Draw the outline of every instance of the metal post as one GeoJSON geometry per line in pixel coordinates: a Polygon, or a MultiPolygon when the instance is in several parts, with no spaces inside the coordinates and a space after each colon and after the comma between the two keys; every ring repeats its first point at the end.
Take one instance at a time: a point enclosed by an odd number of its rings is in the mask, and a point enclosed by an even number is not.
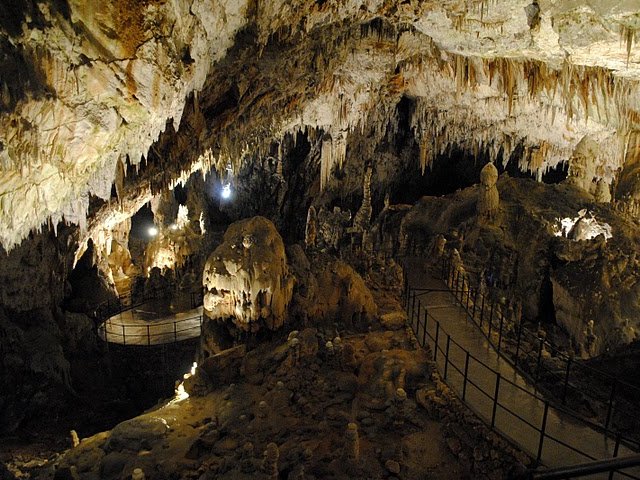
{"type": "Polygon", "coordinates": [[[419,299],[418,304],[417,314],[414,318],[414,316],[412,313],[411,323],[413,327],[414,319],[415,318],[416,325],[415,332],[417,336],[419,329],[420,318],[421,306],[421,302],[419,299]]]}
{"type": "Polygon", "coordinates": [[[495,302],[491,302],[491,305],[489,317],[489,331],[488,335],[489,337],[489,341],[491,341],[491,334],[493,319],[494,312],[495,302]]]}
{"type": "Polygon", "coordinates": [[[440,327],[440,322],[438,321],[436,321],[436,330],[434,348],[434,359],[433,357],[434,362],[436,362],[438,346],[439,333],[440,327]]]}
{"type": "Polygon", "coordinates": [[[414,313],[415,311],[416,293],[415,291],[413,294],[413,299],[411,309],[411,319],[413,320],[414,313]]]}
{"type": "Polygon", "coordinates": [[[499,333],[498,346],[497,350],[499,354],[501,350],[501,342],[503,333],[503,329],[504,315],[501,314],[500,317],[499,333]]]}
{"type": "Polygon", "coordinates": [[[408,315],[410,303],[411,288],[407,286],[407,289],[405,295],[405,309],[408,315]]]}
{"type": "MultiPolygon", "coordinates": [[[[621,441],[621,435],[619,432],[616,436],[616,439],[613,454],[613,458],[615,458],[618,456],[620,443],[621,441]]],[[[609,480],[613,480],[614,475],[615,471],[611,470],[609,474],[609,480]]]]}
{"type": "Polygon", "coordinates": [[[572,362],[572,357],[568,357],[563,388],[562,399],[562,405],[566,404],[566,399],[568,384],[570,373],[571,366],[572,362]]]}
{"type": "Polygon", "coordinates": [[[484,294],[480,294],[482,295],[482,300],[480,318],[480,328],[482,328],[484,315],[485,305],[485,296],[484,294]]]}
{"type": "Polygon", "coordinates": [[[455,278],[456,278],[453,284],[453,296],[456,297],[457,300],[458,296],[458,283],[460,280],[460,270],[456,270],[455,274],[455,278]]]}
{"type": "Polygon", "coordinates": [[[492,430],[495,426],[495,421],[498,403],[498,399],[500,382],[501,377],[500,373],[496,372],[496,380],[494,394],[494,400],[492,413],[491,426],[492,430]]]}
{"type": "Polygon", "coordinates": [[[426,345],[427,330],[428,320],[428,311],[426,307],[425,306],[424,317],[424,327],[422,341],[422,346],[425,347],[426,345]]]}
{"type": "Polygon", "coordinates": [[[466,306],[466,310],[468,314],[469,309],[469,305],[471,290],[470,286],[468,286],[467,291],[466,306]]]}
{"type": "Polygon", "coordinates": [[[522,322],[520,322],[518,330],[518,334],[516,348],[514,364],[515,367],[517,367],[519,357],[519,353],[521,342],[521,338],[523,327],[522,322]]]}
{"type": "Polygon", "coordinates": [[[539,443],[536,461],[534,464],[539,465],[541,461],[543,447],[543,443],[545,435],[549,405],[548,401],[545,401],[545,405],[540,433],[539,443]]]}
{"type": "Polygon", "coordinates": [[[447,339],[445,353],[444,377],[444,380],[448,379],[447,378],[448,367],[449,357],[450,344],[451,338],[449,334],[447,334],[447,339]]]}
{"type": "Polygon", "coordinates": [[[147,335],[148,341],[147,345],[150,346],[150,325],[147,325],[147,335]]]}
{"type": "Polygon", "coordinates": [[[612,386],[609,400],[606,420],[605,425],[605,431],[608,430],[612,419],[614,407],[614,402],[616,391],[617,384],[617,380],[614,379],[612,386]]]}
{"type": "Polygon", "coordinates": [[[537,386],[538,381],[539,377],[539,373],[541,362],[542,353],[544,344],[544,340],[543,338],[539,338],[540,342],[539,343],[539,347],[537,360],[535,377],[534,382],[534,386],[538,387],[537,386]]]}
{"type": "Polygon", "coordinates": [[[477,302],[478,294],[478,290],[476,290],[474,295],[473,306],[472,314],[471,314],[474,324],[475,322],[475,318],[477,302]]]}
{"type": "Polygon", "coordinates": [[[487,337],[490,344],[493,342],[491,342],[491,338],[492,322],[493,318],[494,302],[491,302],[491,306],[489,318],[488,327],[488,335],[487,337]]]}
{"type": "Polygon", "coordinates": [[[464,370],[464,376],[462,394],[462,400],[465,400],[466,390],[468,375],[469,363],[470,355],[469,351],[466,351],[465,365],[464,370]]]}
{"type": "Polygon", "coordinates": [[[123,339],[123,345],[126,345],[126,340],[125,327],[126,326],[122,325],[123,339]]]}

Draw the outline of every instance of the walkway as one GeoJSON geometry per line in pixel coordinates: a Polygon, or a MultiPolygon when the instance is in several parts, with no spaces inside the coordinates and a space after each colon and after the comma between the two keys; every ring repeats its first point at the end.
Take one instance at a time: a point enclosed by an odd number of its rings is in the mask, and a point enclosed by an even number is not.
{"type": "Polygon", "coordinates": [[[184,298],[174,299],[171,306],[166,299],[156,299],[109,317],[98,329],[98,333],[101,338],[109,343],[114,343],[124,345],[157,345],[176,342],[200,336],[203,310],[202,306],[190,308],[192,300],[188,294],[184,298]],[[170,313],[176,310],[180,313],[170,313]]]}
{"type": "MultiPolygon", "coordinates": [[[[539,457],[541,462],[549,468],[581,463],[591,460],[614,457],[615,441],[583,424],[580,420],[553,408],[517,373],[509,363],[501,359],[475,325],[467,320],[466,312],[456,304],[455,299],[442,281],[435,279],[418,266],[416,261],[409,261],[406,268],[409,284],[416,296],[415,304],[411,300],[408,308],[413,328],[420,342],[424,338],[434,353],[438,367],[446,382],[480,417],[518,445],[535,459],[539,457]],[[426,336],[423,330],[426,317],[426,336]],[[429,313],[425,317],[425,305],[429,313]],[[436,341],[439,348],[434,348],[436,341]]],[[[623,456],[635,453],[620,444],[618,455],[623,456]]],[[[640,478],[640,469],[624,470],[640,478]]],[[[609,478],[609,474],[600,474],[583,478],[609,478]]],[[[622,474],[616,474],[614,478],[623,478],[622,474]]]]}

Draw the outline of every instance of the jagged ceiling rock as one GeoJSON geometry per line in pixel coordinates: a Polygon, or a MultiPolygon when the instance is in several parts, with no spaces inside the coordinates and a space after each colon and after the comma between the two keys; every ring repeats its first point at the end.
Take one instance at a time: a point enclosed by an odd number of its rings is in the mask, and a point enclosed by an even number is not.
{"type": "Polygon", "coordinates": [[[54,226],[60,219],[85,226],[91,195],[108,200],[115,179],[121,203],[108,202],[90,220],[84,240],[108,224],[117,224],[158,189],[199,168],[237,166],[248,151],[266,151],[271,142],[303,127],[323,130],[321,182],[329,183],[333,166],[343,163],[350,133],[368,123],[380,136],[390,123],[392,107],[403,94],[418,99],[411,124],[421,144],[423,168],[451,143],[470,150],[489,149],[494,157],[510,153],[518,142],[526,147],[519,167],[538,173],[569,158],[576,144],[587,134],[601,144],[597,174],[610,184],[617,170],[629,161],[629,139],[640,121],[640,55],[634,47],[640,20],[638,0],[540,0],[541,24],[530,30],[524,10],[529,0],[482,0],[408,1],[349,0],[318,2],[295,0],[256,2],[245,0],[110,0],[97,5],[79,0],[13,2],[0,16],[0,76],[0,244],[9,249],[49,219],[54,226]],[[123,189],[122,163],[136,165],[146,158],[142,174],[123,189]]]}

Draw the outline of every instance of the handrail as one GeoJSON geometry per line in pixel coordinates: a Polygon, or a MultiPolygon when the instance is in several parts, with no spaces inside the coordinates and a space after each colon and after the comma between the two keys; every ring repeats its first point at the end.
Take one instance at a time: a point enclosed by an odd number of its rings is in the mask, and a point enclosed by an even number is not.
{"type": "Polygon", "coordinates": [[[533,480],[558,480],[562,479],[573,478],[605,472],[613,472],[619,469],[631,467],[640,466],[640,454],[630,456],[601,460],[580,464],[534,472],[532,476],[533,480]]]}
{"type": "MultiPolygon", "coordinates": [[[[516,350],[513,360],[505,354],[502,348],[503,340],[507,341],[508,333],[503,331],[504,323],[504,313],[500,312],[498,325],[494,325],[494,319],[495,303],[486,295],[472,288],[468,280],[468,275],[460,276],[460,272],[449,262],[443,259],[442,266],[442,272],[445,283],[471,320],[478,326],[490,344],[502,358],[513,364],[516,369],[526,375],[533,375],[533,381],[537,388],[543,370],[555,377],[562,385],[562,394],[559,400],[562,404],[561,410],[566,411],[567,393],[571,390],[598,401],[607,403],[607,410],[603,424],[583,418],[581,419],[606,432],[610,429],[617,400],[616,394],[622,386],[632,391],[640,398],[640,389],[607,373],[589,366],[579,364],[570,357],[559,350],[551,343],[525,328],[521,322],[517,329],[516,350]],[[596,373],[611,383],[611,389],[607,399],[595,392],[581,390],[572,385],[570,381],[571,372],[577,367],[596,373]],[[524,352],[523,359],[532,358],[531,353],[535,355],[535,368],[533,372],[523,371],[520,355],[523,338],[533,338],[538,345],[537,349],[524,352]],[[553,352],[556,358],[566,363],[563,377],[545,367],[542,357],[543,353],[547,349],[553,352]],[[494,327],[499,330],[497,346],[493,341],[490,330],[494,327]],[[489,319],[486,323],[489,328],[489,333],[484,332],[484,319],[487,315],[489,319]],[[480,315],[479,324],[476,320],[476,310],[480,315]],[[485,305],[488,298],[490,305],[485,305]],[[486,310],[490,312],[485,315],[486,310]]],[[[626,412],[627,417],[640,424],[640,418],[626,412]]],[[[625,441],[632,440],[625,437],[625,441]]]]}
{"type": "MultiPolygon", "coordinates": [[[[419,344],[424,347],[428,347],[428,339],[433,343],[433,360],[437,361],[437,356],[444,357],[444,370],[443,379],[447,380],[448,369],[449,365],[463,378],[462,393],[462,400],[465,401],[467,385],[472,385],[479,392],[490,400],[494,404],[490,427],[495,428],[496,414],[498,407],[539,433],[539,442],[536,458],[536,464],[540,464],[542,460],[544,440],[549,440],[580,455],[586,459],[595,460],[593,456],[551,434],[547,427],[547,417],[550,405],[544,398],[521,387],[503,377],[495,370],[477,358],[450,336],[435,317],[426,308],[421,316],[421,303],[419,299],[416,306],[416,298],[420,293],[414,292],[405,279],[405,296],[406,308],[410,325],[419,344]],[[541,426],[537,426],[519,415],[499,400],[501,382],[505,382],[516,387],[525,394],[544,405],[541,426]],[[491,372],[496,376],[495,387],[494,391],[487,391],[479,384],[473,380],[469,367],[471,359],[475,362],[491,372]],[[456,365],[452,356],[451,345],[461,350],[465,359],[465,367],[456,365]],[[429,318],[435,327],[435,336],[430,332],[428,326],[429,318]],[[446,348],[442,347],[443,340],[446,336],[446,348]]],[[[618,433],[613,455],[617,456],[622,437],[618,433]]],[[[570,412],[563,411],[579,422],[589,426],[583,419],[570,412]]],[[[640,478],[623,472],[617,472],[618,474],[628,478],[640,479],[640,478]]]]}
{"type": "Polygon", "coordinates": [[[145,345],[144,340],[146,340],[146,346],[152,346],[152,338],[165,337],[172,339],[166,342],[153,343],[154,344],[176,343],[183,340],[187,340],[187,338],[178,338],[178,334],[185,332],[192,331],[197,329],[199,333],[188,338],[194,338],[200,336],[204,317],[200,314],[179,319],[170,322],[139,324],[116,324],[108,320],[98,327],[98,333],[101,334],[106,344],[111,343],[125,345],[145,345]],[[185,328],[178,328],[179,325],[188,322],[198,319],[197,325],[188,326],[185,328]],[[158,330],[158,327],[165,327],[173,325],[173,329],[162,329],[159,333],[151,330],[158,330]],[[127,333],[127,329],[139,331],[141,329],[146,333],[127,333]],[[112,341],[116,339],[122,339],[122,342],[112,341]],[[143,343],[139,343],[142,339],[143,343]]]}
{"type": "MultiPolygon", "coordinates": [[[[116,303],[107,300],[99,304],[95,309],[95,316],[98,323],[103,322],[115,314],[129,311],[139,307],[152,300],[158,299],[174,291],[175,285],[171,284],[165,287],[156,288],[144,293],[139,298],[134,304],[132,295],[119,295],[116,303]],[[128,298],[129,302],[126,301],[128,298]]],[[[192,309],[202,304],[203,296],[203,291],[201,290],[194,290],[189,292],[191,299],[192,309]]]]}

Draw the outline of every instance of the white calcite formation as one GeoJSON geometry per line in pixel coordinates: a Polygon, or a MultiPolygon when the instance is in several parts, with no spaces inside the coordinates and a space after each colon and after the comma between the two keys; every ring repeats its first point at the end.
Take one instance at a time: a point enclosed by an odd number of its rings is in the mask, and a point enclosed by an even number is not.
{"type": "Polygon", "coordinates": [[[286,320],[287,310],[293,294],[294,278],[289,272],[284,244],[273,223],[263,217],[255,217],[233,223],[225,233],[223,241],[209,257],[205,265],[203,276],[204,298],[204,311],[208,318],[224,321],[230,320],[241,330],[257,331],[263,325],[272,330],[281,327],[286,320]]]}
{"type": "MultiPolygon", "coordinates": [[[[373,125],[372,147],[396,123],[390,112],[403,94],[418,101],[410,122],[421,148],[422,169],[453,145],[472,152],[489,151],[492,160],[507,158],[520,145],[525,148],[518,167],[540,176],[548,169],[568,160],[579,141],[587,135],[601,146],[594,160],[597,179],[612,184],[617,173],[639,159],[635,132],[640,128],[640,54],[634,46],[639,25],[636,2],[618,0],[541,2],[539,15],[534,19],[524,11],[531,0],[445,0],[441,2],[350,0],[322,2],[283,0],[256,3],[245,0],[108,0],[98,3],[74,0],[17,7],[2,27],[3,69],[19,81],[0,81],[0,244],[9,249],[50,220],[53,227],[61,220],[86,227],[90,195],[109,200],[113,182],[120,197],[126,164],[139,165],[169,121],[176,130],[183,124],[188,97],[193,94],[190,140],[215,149],[188,157],[181,155],[169,160],[182,163],[175,172],[240,165],[244,155],[296,131],[314,129],[324,134],[320,158],[320,184],[326,186],[348,156],[350,135],[366,124],[373,125]],[[218,117],[216,104],[200,112],[207,79],[232,67],[224,59],[243,37],[254,57],[259,59],[268,44],[288,40],[268,62],[276,74],[269,78],[259,69],[246,68],[234,81],[238,105],[218,117]],[[289,47],[310,45],[302,50],[310,62],[289,53],[289,47]],[[309,73],[292,68],[313,69],[314,80],[295,83],[309,73]],[[256,94],[264,84],[275,85],[272,91],[256,94]],[[245,32],[254,32],[248,46],[245,32]]],[[[109,224],[119,223],[135,211],[111,201],[97,216],[109,224]]],[[[636,210],[638,186],[625,184],[624,200],[636,210]]],[[[147,183],[139,184],[141,198],[127,201],[142,204],[154,194],[147,183]]],[[[87,224],[93,233],[110,225],[87,224]]],[[[171,184],[179,173],[173,173],[162,181],[171,184]]]]}

